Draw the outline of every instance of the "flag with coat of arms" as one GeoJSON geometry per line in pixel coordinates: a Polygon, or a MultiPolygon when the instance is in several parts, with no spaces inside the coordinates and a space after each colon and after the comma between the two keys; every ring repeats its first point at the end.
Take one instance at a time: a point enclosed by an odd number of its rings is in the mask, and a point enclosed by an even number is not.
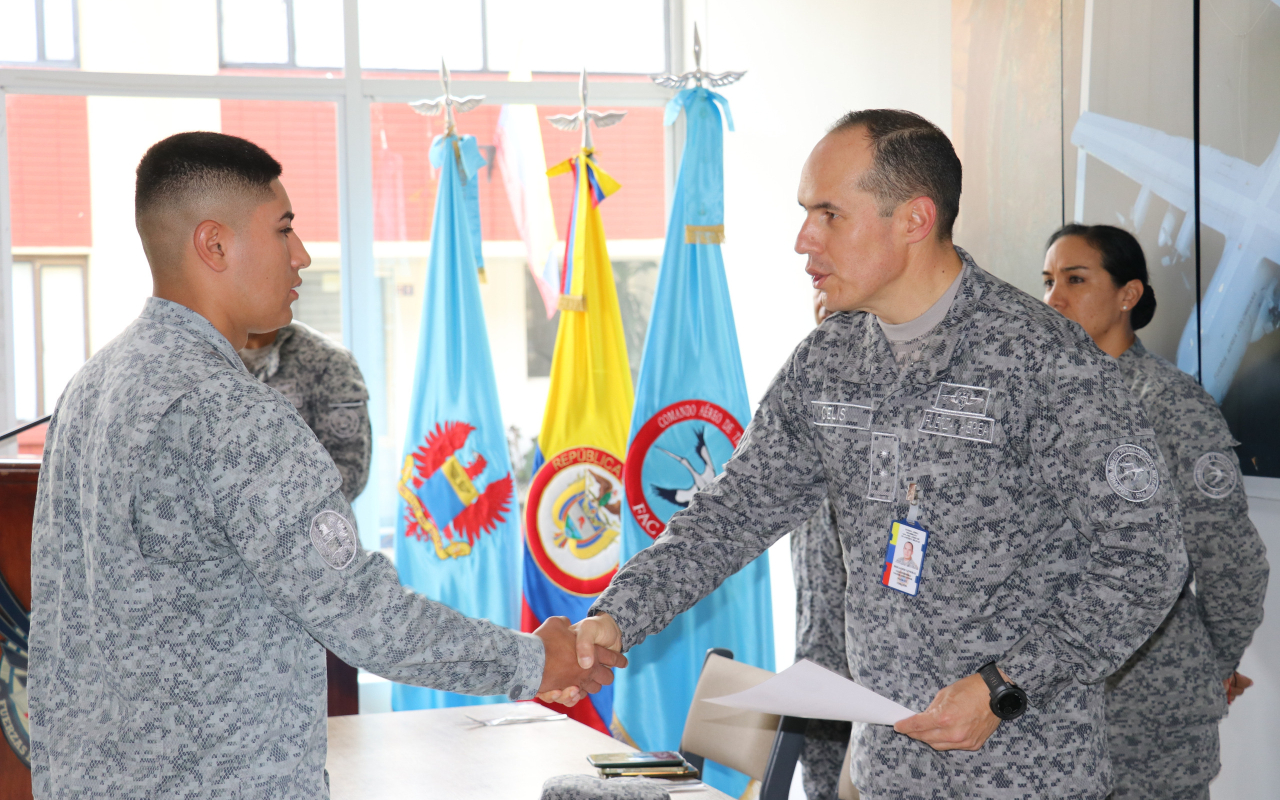
{"type": "MultiPolygon", "coordinates": [[[[720,244],[724,238],[722,107],[733,129],[724,97],[700,86],[680,91],[667,107],[665,124],[672,125],[683,108],[686,118],[686,139],[638,378],[624,473],[626,501],[621,542],[623,562],[652,543],[665,529],[667,521],[722,472],[751,416],[720,244]]],[[[677,750],[707,649],[720,646],[732,650],[736,660],[773,670],[774,655],[768,557],[766,553],[726,580],[719,588],[628,653],[629,667],[617,672],[615,710],[617,733],[646,751],[677,750]]],[[[705,780],[736,797],[745,789],[746,777],[709,763],[705,780]]]]}
{"type": "MultiPolygon", "coordinates": [[[[440,171],[411,408],[397,490],[401,499],[395,549],[401,583],[470,617],[485,618],[501,626],[517,628],[520,621],[520,533],[517,502],[480,295],[479,278],[482,272],[477,172],[485,163],[473,136],[458,136],[450,125],[450,133],[435,138],[429,152],[431,164],[440,171]]],[[[480,698],[395,683],[392,688],[392,708],[397,711],[506,701],[505,697],[480,698]]]]}
{"type": "MultiPolygon", "coordinates": [[[[560,285],[560,318],[551,369],[549,392],[535,455],[535,470],[526,504],[523,629],[530,632],[550,616],[563,615],[575,621],[583,618],[599,593],[606,587],[618,568],[622,513],[623,456],[634,397],[619,306],[598,205],[621,187],[597,163],[586,135],[578,155],[547,170],[549,175],[573,175],[574,195],[560,285]]],[[[606,733],[612,716],[613,686],[606,688],[564,711],[573,718],[606,733]]],[[[584,103],[583,124],[589,124],[584,103]]]]}

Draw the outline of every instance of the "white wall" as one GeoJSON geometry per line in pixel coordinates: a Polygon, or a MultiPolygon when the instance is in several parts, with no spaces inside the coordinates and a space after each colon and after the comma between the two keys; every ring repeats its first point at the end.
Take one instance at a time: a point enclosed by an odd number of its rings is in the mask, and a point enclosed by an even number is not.
{"type": "MultiPolygon", "coordinates": [[[[742,81],[721,91],[729,100],[737,130],[725,138],[725,260],[750,398],[756,403],[793,348],[812,328],[811,284],[803,271],[806,260],[792,250],[802,216],[795,199],[799,172],[811,149],[840,114],[860,108],[891,107],[916,111],[949,132],[951,119],[951,0],[816,0],[787,4],[774,0],[685,0],[686,69],[692,69],[692,25],[697,22],[703,45],[703,67],[709,71],[748,70],[742,81]]],[[[794,651],[794,590],[787,537],[770,550],[778,668],[792,664],[794,651]]]]}

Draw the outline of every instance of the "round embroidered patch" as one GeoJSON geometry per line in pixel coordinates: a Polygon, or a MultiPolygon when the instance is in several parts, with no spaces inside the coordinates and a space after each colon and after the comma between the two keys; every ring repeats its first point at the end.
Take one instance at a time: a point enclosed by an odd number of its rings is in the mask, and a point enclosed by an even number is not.
{"type": "Polygon", "coordinates": [[[351,438],[359,431],[360,423],[360,416],[354,408],[332,408],[325,422],[335,437],[342,439],[351,438]]]}
{"type": "Polygon", "coordinates": [[[1238,473],[1231,459],[1222,453],[1216,452],[1206,452],[1196,462],[1194,468],[1194,479],[1197,486],[1202,493],[1213,499],[1221,499],[1227,497],[1237,485],[1238,473]]]}
{"type": "Polygon", "coordinates": [[[1108,483],[1114,492],[1122,498],[1131,502],[1142,502],[1152,497],[1159,489],[1159,474],[1154,460],[1146,450],[1138,445],[1125,444],[1119,446],[1109,454],[1106,464],[1106,475],[1108,483]]]}
{"type": "Polygon", "coordinates": [[[313,519],[310,526],[310,537],[312,544],[328,565],[335,569],[342,570],[352,562],[357,550],[357,541],[354,527],[343,515],[331,510],[325,510],[317,514],[313,519]]]}

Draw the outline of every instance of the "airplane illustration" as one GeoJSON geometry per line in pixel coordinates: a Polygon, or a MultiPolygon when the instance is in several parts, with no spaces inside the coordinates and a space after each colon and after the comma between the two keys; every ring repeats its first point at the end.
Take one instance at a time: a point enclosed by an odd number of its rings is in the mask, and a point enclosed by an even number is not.
{"type": "Polygon", "coordinates": [[[701,471],[696,470],[688,459],[661,448],[655,448],[684,466],[693,479],[693,485],[683,488],[673,488],[653,486],[655,493],[671,504],[684,508],[688,506],[695,493],[709,486],[716,476],[715,467],[705,440],[705,428],[699,428],[695,434],[697,441],[695,448],[696,455],[702,462],[704,466],[701,471]]]}
{"type": "MultiPolygon", "coordinates": [[[[1201,145],[1201,221],[1226,236],[1223,254],[1201,303],[1201,346],[1204,366],[1203,387],[1221,403],[1250,343],[1273,331],[1280,322],[1280,137],[1275,148],[1260,166],[1201,145]]],[[[1070,142],[1143,186],[1134,207],[1134,227],[1140,227],[1152,193],[1186,214],[1175,238],[1172,233],[1174,221],[1172,209],[1165,215],[1160,232],[1160,244],[1172,243],[1179,254],[1189,258],[1194,234],[1193,195],[1193,140],[1087,111],[1079,117],[1070,142]]],[[[1194,308],[1180,337],[1176,365],[1188,374],[1197,375],[1196,312],[1194,308]]]]}

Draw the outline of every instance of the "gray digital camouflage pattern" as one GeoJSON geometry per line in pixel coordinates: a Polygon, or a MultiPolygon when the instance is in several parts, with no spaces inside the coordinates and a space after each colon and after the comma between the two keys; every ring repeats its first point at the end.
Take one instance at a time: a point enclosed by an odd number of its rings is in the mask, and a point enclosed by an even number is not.
{"type": "Polygon", "coordinates": [[[1197,725],[1181,725],[1168,728],[1146,724],[1133,725],[1109,723],[1109,738],[1115,783],[1109,800],[1142,800],[1147,797],[1162,800],[1210,800],[1209,783],[1218,771],[1219,745],[1217,722],[1197,725]]]}
{"type": "Polygon", "coordinates": [[[369,395],[357,362],[352,354],[309,326],[295,321],[277,332],[275,340],[267,347],[241,350],[240,355],[250,373],[288,398],[330,455],[343,479],[342,490],[348,502],[353,501],[365,487],[368,478],[372,447],[372,432],[367,407],[369,395]]]}
{"type": "Polygon", "coordinates": [[[541,800],[666,800],[671,796],[660,781],[641,778],[615,778],[603,779],[598,777],[574,774],[552,777],[544,783],[541,794],[541,800]]]}
{"type": "Polygon", "coordinates": [[[64,391],[49,426],[33,527],[30,692],[33,785],[36,798],[326,798],[326,646],[345,661],[397,681],[475,694],[531,699],[544,669],[541,640],[464,616],[402,588],[388,559],[360,550],[334,463],[290,404],[248,374],[231,345],[206,319],[179,305],[151,297],[139,319],[88,361],[64,391]]]}
{"type": "MultiPolygon", "coordinates": [[[[791,554],[797,601],[796,660],[808,659],[845,677],[849,676],[844,634],[846,581],[844,560],[835,516],[828,498],[824,499],[816,512],[790,535],[791,554]]],[[[851,723],[814,719],[809,723],[801,756],[804,789],[807,800],[837,800],[841,768],[851,737],[851,723]]]]}
{"type": "Polygon", "coordinates": [[[1230,431],[1212,397],[1190,377],[1136,341],[1117,361],[1134,397],[1141,403],[1153,425],[1180,501],[1183,534],[1191,570],[1178,601],[1155,633],[1107,682],[1107,708],[1117,796],[1160,799],[1176,796],[1166,782],[1177,779],[1182,791],[1193,791],[1198,780],[1207,796],[1207,784],[1219,771],[1216,722],[1228,711],[1223,680],[1232,675],[1261,620],[1269,572],[1265,547],[1248,516],[1247,501],[1230,431]],[[1158,734],[1162,745],[1152,747],[1158,734]]]}
{"type": "Polygon", "coordinates": [[[938,752],[885,726],[854,726],[853,780],[866,799],[1103,797],[1110,786],[1102,681],[1147,640],[1176,600],[1187,572],[1177,506],[1153,432],[1115,365],[1079,328],[1050,308],[982,271],[957,247],[968,267],[955,302],[919,359],[900,373],[873,315],[835,314],[802,342],[776,377],[723,473],[670,521],[666,533],[625,565],[592,609],[617,620],[626,650],[660,629],[806,518],[829,496],[837,516],[848,576],[846,641],[851,673],[859,683],[908,707],[923,711],[938,692],[993,659],[1028,692],[1032,707],[1020,719],[1002,724],[978,752],[938,752]],[[890,523],[908,516],[907,489],[918,483],[919,523],[931,533],[916,597],[882,586],[890,523]]]}

